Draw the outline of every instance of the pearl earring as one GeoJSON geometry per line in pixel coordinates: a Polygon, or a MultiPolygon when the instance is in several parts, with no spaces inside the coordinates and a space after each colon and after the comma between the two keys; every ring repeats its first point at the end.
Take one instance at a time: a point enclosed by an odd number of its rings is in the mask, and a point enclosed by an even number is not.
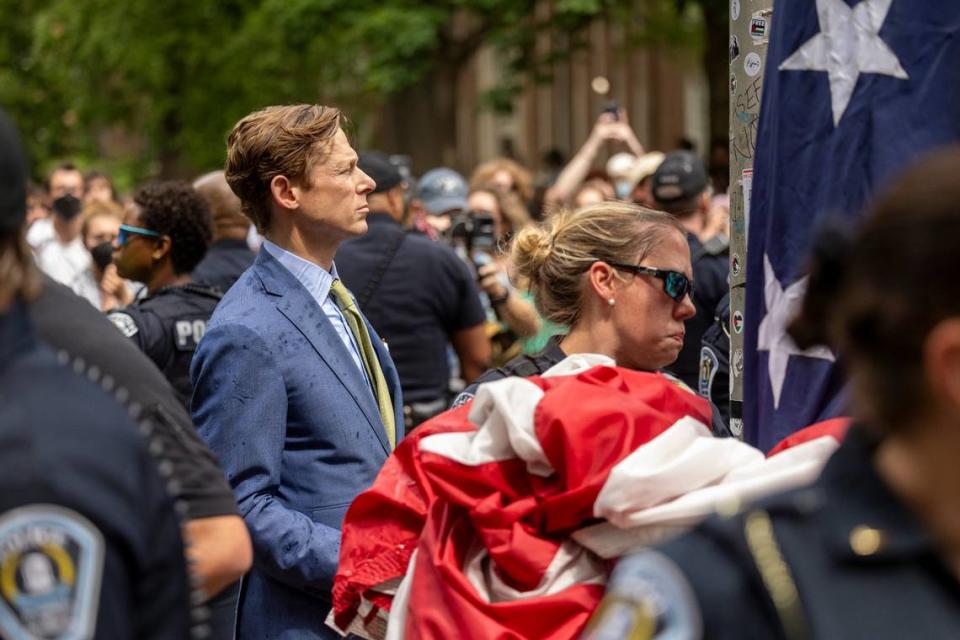
{"type": "Polygon", "coordinates": [[[613,307],[615,304],[615,299],[611,297],[611,298],[608,299],[608,302],[609,306],[613,307]]]}

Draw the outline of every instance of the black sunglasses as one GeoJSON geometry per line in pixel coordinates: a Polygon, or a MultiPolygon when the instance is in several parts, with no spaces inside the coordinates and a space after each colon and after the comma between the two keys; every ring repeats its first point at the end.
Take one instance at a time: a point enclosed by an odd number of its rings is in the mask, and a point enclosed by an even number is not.
{"type": "Polygon", "coordinates": [[[692,298],[694,291],[694,287],[693,282],[682,273],[675,271],[655,268],[637,265],[633,265],[606,261],[612,267],[629,271],[635,274],[641,274],[653,276],[663,281],[665,294],[677,302],[682,302],[685,296],[689,294],[692,298]]]}

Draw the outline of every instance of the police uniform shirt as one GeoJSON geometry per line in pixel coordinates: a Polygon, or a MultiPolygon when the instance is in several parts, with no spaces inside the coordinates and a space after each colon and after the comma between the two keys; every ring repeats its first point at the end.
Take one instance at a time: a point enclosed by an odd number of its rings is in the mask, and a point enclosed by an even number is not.
{"type": "Polygon", "coordinates": [[[485,318],[476,280],[465,263],[447,246],[433,241],[417,232],[406,232],[386,213],[372,213],[368,218],[368,234],[341,244],[335,259],[337,269],[343,281],[359,300],[364,313],[388,347],[399,374],[404,401],[408,403],[432,402],[447,398],[450,373],[447,348],[450,336],[454,333],[483,323],[485,318]],[[375,276],[382,273],[378,285],[375,276]],[[376,285],[370,293],[371,282],[376,285]]]}
{"type": "Polygon", "coordinates": [[[252,265],[256,255],[249,247],[245,239],[234,239],[224,238],[213,242],[209,247],[204,257],[191,274],[191,278],[195,283],[207,285],[224,293],[232,286],[243,272],[252,265]]]}
{"type": "Polygon", "coordinates": [[[109,312],[107,317],[113,322],[123,335],[132,340],[157,366],[175,389],[185,407],[189,406],[192,390],[189,373],[190,364],[195,350],[206,330],[207,323],[222,295],[219,291],[201,284],[188,284],[180,286],[162,288],[125,308],[109,312]]]}
{"type": "Polygon", "coordinates": [[[693,300],[697,314],[685,322],[685,334],[684,345],[676,361],[666,368],[693,389],[698,387],[701,341],[704,334],[713,323],[714,315],[721,300],[728,291],[728,248],[711,242],[708,246],[703,245],[693,234],[688,233],[687,238],[690,250],[695,289],[693,300]]]}
{"type": "Polygon", "coordinates": [[[103,381],[99,372],[77,360],[65,366],[34,337],[26,312],[17,304],[0,318],[0,487],[0,638],[147,638],[180,639],[190,637],[190,610],[187,574],[179,522],[146,443],[124,408],[90,380],[103,381]]]}
{"type": "Polygon", "coordinates": [[[706,638],[746,640],[776,638],[849,639],[960,638],[960,584],[917,519],[886,486],[872,464],[876,443],[864,429],[853,427],[814,485],[773,496],[733,517],[714,517],[690,533],[660,547],[623,560],[616,569],[605,598],[584,637],[593,640],[612,638],[706,638]]]}
{"type": "Polygon", "coordinates": [[[725,422],[729,423],[730,398],[729,394],[730,386],[729,352],[730,348],[729,322],[730,314],[730,298],[728,292],[719,304],[712,324],[705,332],[701,342],[700,361],[697,390],[699,394],[708,399],[718,407],[725,422]]]}

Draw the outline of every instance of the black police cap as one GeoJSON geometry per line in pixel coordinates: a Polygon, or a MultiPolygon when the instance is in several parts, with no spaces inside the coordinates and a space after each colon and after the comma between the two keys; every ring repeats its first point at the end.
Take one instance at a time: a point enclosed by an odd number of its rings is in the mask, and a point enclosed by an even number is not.
{"type": "Polygon", "coordinates": [[[702,193],[707,187],[708,179],[704,163],[694,152],[683,150],[669,152],[653,175],[651,183],[652,194],[655,200],[662,203],[670,203],[695,197],[702,193]]]}
{"type": "Polygon", "coordinates": [[[373,193],[382,193],[390,190],[402,182],[403,178],[397,167],[393,165],[383,153],[375,151],[364,152],[359,155],[358,166],[377,183],[373,193]]]}

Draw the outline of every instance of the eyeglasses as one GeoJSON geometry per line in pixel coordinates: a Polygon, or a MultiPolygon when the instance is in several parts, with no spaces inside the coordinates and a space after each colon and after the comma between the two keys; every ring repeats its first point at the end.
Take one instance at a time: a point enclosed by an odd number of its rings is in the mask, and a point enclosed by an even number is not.
{"type": "Polygon", "coordinates": [[[655,268],[637,265],[633,265],[611,262],[607,262],[610,266],[620,269],[626,270],[636,274],[650,275],[663,281],[664,285],[664,291],[666,295],[677,302],[682,302],[685,296],[689,294],[692,298],[695,289],[692,281],[682,273],[675,271],[655,268]]]}
{"type": "Polygon", "coordinates": [[[160,238],[163,234],[144,228],[121,224],[119,230],[117,237],[117,243],[121,246],[125,244],[129,239],[131,235],[136,235],[150,237],[160,238]]]}

